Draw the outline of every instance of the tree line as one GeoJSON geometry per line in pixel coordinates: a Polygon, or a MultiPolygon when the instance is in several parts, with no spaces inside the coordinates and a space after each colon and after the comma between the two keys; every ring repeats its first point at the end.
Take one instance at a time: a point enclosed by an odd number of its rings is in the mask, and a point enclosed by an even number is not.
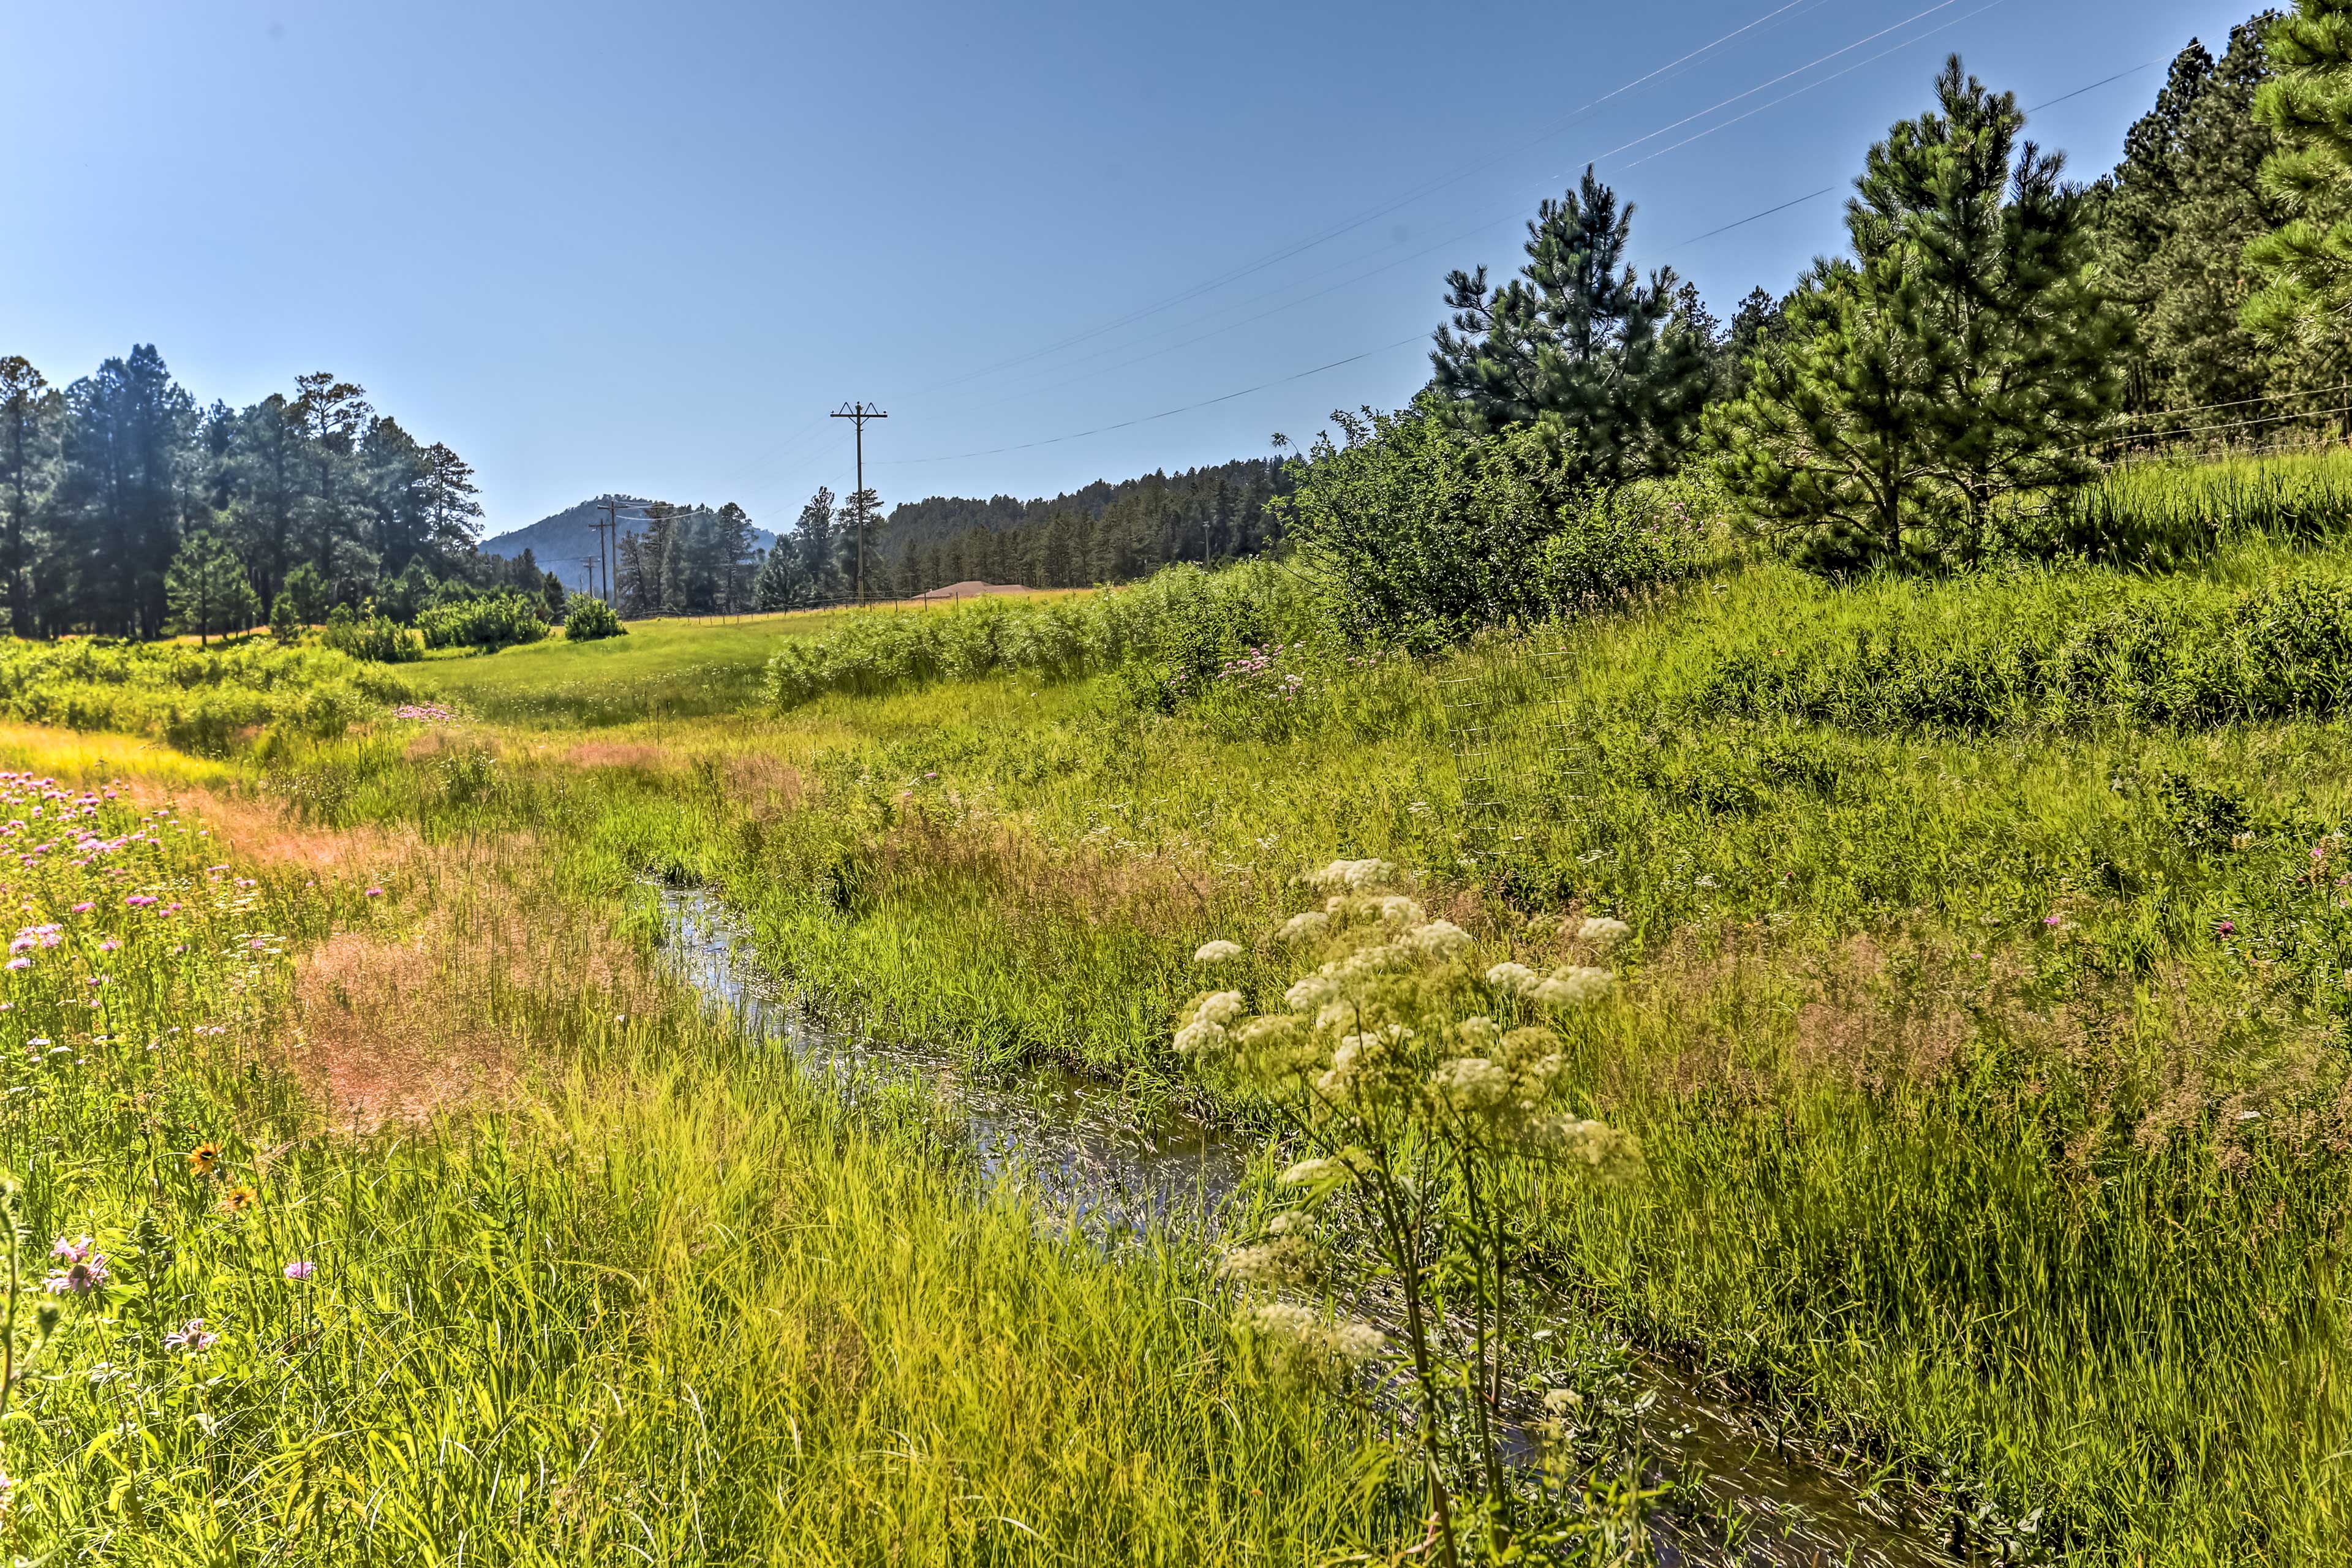
{"type": "Polygon", "coordinates": [[[540,595],[546,583],[534,563],[481,556],[476,548],[480,514],[472,468],[445,443],[425,443],[367,402],[362,387],[326,373],[298,376],[293,388],[238,409],[218,401],[205,408],[174,380],[154,345],[141,345],[60,388],[21,355],[0,358],[0,607],[12,635],[38,637],[79,631],[146,638],[180,627],[202,634],[249,627],[279,605],[299,622],[321,622],[336,605],[421,603],[434,595],[513,589],[540,595]]]}

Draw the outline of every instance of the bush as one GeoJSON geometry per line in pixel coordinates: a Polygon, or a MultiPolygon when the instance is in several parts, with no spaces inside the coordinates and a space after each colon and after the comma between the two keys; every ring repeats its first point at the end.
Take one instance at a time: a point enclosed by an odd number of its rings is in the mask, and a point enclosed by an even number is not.
{"type": "Polygon", "coordinates": [[[604,600],[584,595],[575,595],[563,621],[564,637],[568,642],[583,642],[626,635],[626,627],[610,604],[604,600]]]}
{"type": "Polygon", "coordinates": [[[328,647],[354,659],[377,663],[398,663],[417,660],[424,656],[415,632],[373,612],[363,618],[354,617],[346,606],[337,606],[330,617],[322,639],[328,647]]]}
{"type": "Polygon", "coordinates": [[[490,651],[507,646],[536,642],[547,637],[548,626],[541,618],[541,604],[536,598],[511,592],[428,608],[417,617],[426,648],[476,646],[490,651]]]}
{"type": "Polygon", "coordinates": [[[1140,584],[1077,598],[1039,603],[992,598],[953,609],[862,612],[829,637],[788,639],[767,664],[766,687],[771,701],[790,708],[831,691],[872,695],[940,680],[1017,672],[1055,681],[1114,669],[1131,662],[1152,668],[1143,682],[1150,687],[1182,672],[1203,679],[1257,643],[1329,637],[1316,599],[1299,576],[1274,563],[1257,561],[1208,573],[1190,564],[1167,568],[1140,584]]]}
{"type": "Polygon", "coordinates": [[[167,644],[124,644],[79,639],[37,643],[0,639],[0,715],[21,721],[155,737],[184,751],[219,755],[277,728],[320,739],[338,737],[362,716],[414,696],[412,689],[390,672],[328,649],[283,647],[258,642],[206,650],[167,644]]]}
{"type": "Polygon", "coordinates": [[[1297,489],[1273,504],[1304,565],[1333,585],[1335,620],[1349,639],[1428,649],[1459,642],[1487,625],[1532,623],[1604,604],[1684,574],[1693,562],[1698,532],[1688,507],[1670,505],[1654,485],[1604,490],[1578,488],[1544,432],[1529,427],[1476,439],[1451,432],[1423,405],[1400,415],[1336,416],[1345,444],[1320,437],[1291,472],[1297,489]]]}

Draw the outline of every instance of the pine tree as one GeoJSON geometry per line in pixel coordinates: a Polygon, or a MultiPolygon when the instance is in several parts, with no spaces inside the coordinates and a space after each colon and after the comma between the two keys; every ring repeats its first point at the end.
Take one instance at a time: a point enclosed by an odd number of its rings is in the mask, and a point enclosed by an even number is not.
{"type": "Polygon", "coordinates": [[[875,571],[877,560],[873,548],[873,535],[881,515],[877,493],[869,487],[844,498],[839,515],[840,574],[844,582],[858,592],[870,592],[876,584],[875,571]]]}
{"type": "Polygon", "coordinates": [[[2352,0],[2296,0],[2295,12],[2273,23],[2263,39],[2274,76],[2255,94],[2253,117],[2271,132],[2279,145],[2261,167],[2261,190],[2287,214],[2287,222],[2248,245],[2245,255],[2262,285],[2243,309],[2245,326],[2266,343],[2294,346],[2312,360],[2335,368],[2345,363],[2352,314],[2352,0]]]}
{"type": "Polygon", "coordinates": [[[560,625],[564,621],[567,610],[568,594],[561,578],[555,572],[550,571],[543,574],[541,585],[541,596],[543,607],[543,617],[550,625],[560,625]]]}
{"type": "Polygon", "coordinates": [[[170,564],[166,576],[166,592],[170,616],[184,631],[194,630],[202,645],[209,636],[250,628],[260,609],[243,566],[226,541],[209,529],[192,532],[170,564]]]}
{"type": "Polygon", "coordinates": [[[806,593],[806,577],[799,565],[797,553],[789,542],[780,539],[774,547],[765,552],[752,584],[751,601],[755,612],[771,613],[801,607],[806,593]]]}
{"type": "Polygon", "coordinates": [[[359,384],[337,381],[330,372],[297,376],[297,396],[287,407],[288,416],[299,436],[308,474],[298,513],[304,555],[330,583],[373,571],[374,561],[354,558],[363,551],[364,512],[352,490],[359,443],[373,413],[359,384]]]}
{"type": "Polygon", "coordinates": [[[304,628],[295,611],[292,594],[281,589],[273,602],[268,624],[272,639],[281,646],[290,646],[299,640],[304,628]]]}
{"type": "Polygon", "coordinates": [[[839,597],[840,576],[835,526],[835,497],[828,488],[821,486],[802,510],[793,528],[793,545],[799,552],[801,572],[809,584],[809,595],[814,601],[839,597]]]}
{"type": "Polygon", "coordinates": [[[1747,395],[1713,412],[1708,421],[1722,478],[1759,522],[1793,536],[1812,564],[1843,570],[1908,553],[1957,561],[1975,558],[1990,539],[1996,504],[2011,491],[2066,484],[2089,471],[2083,447],[2115,409],[2122,388],[2114,363],[2129,319],[2094,288],[2083,192],[2060,183],[2061,160],[2017,139],[2024,121],[2011,94],[1990,95],[1952,56],[1936,84],[1940,109],[1898,125],[1871,153],[1846,216],[1854,258],[1816,264],[1788,304],[1788,341],[1781,353],[1750,356],[1747,395]]]}
{"type": "Polygon", "coordinates": [[[1677,280],[1671,268],[1658,268],[1645,284],[1623,259],[1633,214],[1587,168],[1579,189],[1543,203],[1529,229],[1522,274],[1490,292],[1486,268],[1449,274],[1446,303],[1454,317],[1438,331],[1431,363],[1445,416],[1462,429],[1483,435],[1529,423],[1549,433],[1575,477],[1608,483],[1671,468],[1688,443],[1714,378],[1708,346],[1675,315],[1677,280]]]}
{"type": "Polygon", "coordinates": [[[740,504],[730,501],[720,506],[715,517],[714,558],[718,586],[718,607],[721,613],[730,615],[740,612],[749,600],[752,573],[755,569],[752,519],[740,504]]]}
{"type": "Polygon", "coordinates": [[[34,635],[33,569],[40,526],[54,480],[54,462],[62,400],[39,372],[21,355],[0,359],[0,581],[11,634],[21,637],[34,635]]]}
{"type": "Polygon", "coordinates": [[[2251,112],[2259,88],[2269,73],[2261,37],[2268,16],[2239,25],[2219,63],[2196,39],[2177,56],[2154,106],[2126,134],[2123,160],[2092,189],[2092,221],[2109,288],[2137,315],[2137,342],[2126,367],[2125,407],[2135,412],[2208,406],[2258,396],[2288,367],[2272,364],[2240,319],[2252,287],[2242,257],[2248,243],[2283,222],[2284,212],[2260,190],[2257,173],[2274,142],[2251,112]]]}
{"type": "Polygon", "coordinates": [[[56,505],[58,557],[48,564],[53,581],[70,590],[70,601],[58,605],[58,621],[131,637],[159,636],[167,614],[166,575],[191,502],[199,415],[193,398],[176,384],[153,345],[142,344],[67,388],[56,505]]]}

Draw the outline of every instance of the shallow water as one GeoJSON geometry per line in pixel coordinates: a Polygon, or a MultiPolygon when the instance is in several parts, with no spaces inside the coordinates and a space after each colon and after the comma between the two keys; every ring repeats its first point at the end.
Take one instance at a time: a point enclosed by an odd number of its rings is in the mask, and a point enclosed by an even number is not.
{"type": "MultiPolygon", "coordinates": [[[[1050,1209],[1099,1237],[1135,1236],[1165,1220],[1213,1226],[1217,1205],[1234,1192],[1258,1150],[1255,1142],[1173,1110],[1129,1117],[1103,1082],[1052,1068],[985,1078],[946,1051],[851,1040],[811,1026],[758,961],[751,933],[706,889],[663,889],[668,960],[678,976],[708,999],[853,1091],[894,1080],[920,1082],[958,1117],[984,1184],[1019,1179],[1050,1209]]],[[[1911,1490],[1874,1489],[1866,1478],[1809,1451],[1774,1443],[1770,1420],[1661,1358],[1645,1358],[1641,1370],[1653,1401],[1637,1419],[1644,1447],[1659,1456],[1654,1479],[1692,1476],[1719,1510],[1744,1521],[1738,1547],[1693,1531],[1661,1531],[1661,1562],[1876,1565],[1885,1568],[1949,1568],[1949,1507],[1911,1490]]]]}

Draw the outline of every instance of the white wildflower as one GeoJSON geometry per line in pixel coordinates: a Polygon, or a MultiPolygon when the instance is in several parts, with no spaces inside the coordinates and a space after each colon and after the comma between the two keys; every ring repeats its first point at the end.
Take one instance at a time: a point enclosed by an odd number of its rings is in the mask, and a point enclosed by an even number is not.
{"type": "Polygon", "coordinates": [[[1304,1012],[1318,1008],[1337,996],[1338,988],[1328,977],[1318,974],[1300,979],[1285,993],[1284,1001],[1292,1011],[1304,1012]]]}
{"type": "Polygon", "coordinates": [[[1224,963],[1240,956],[1244,951],[1240,945],[1228,940],[1217,939],[1204,943],[1196,950],[1192,959],[1196,963],[1212,964],[1224,963]]]}
{"type": "Polygon", "coordinates": [[[1492,1055],[1504,1037],[1498,1026],[1488,1016],[1473,1016],[1463,1019],[1455,1026],[1455,1036],[1476,1054],[1492,1055]]]}
{"type": "Polygon", "coordinates": [[[1582,921],[1576,932],[1578,942],[1604,952],[1612,949],[1631,933],[1631,927],[1625,922],[1607,917],[1591,917],[1582,921]]]}
{"type": "Polygon", "coordinates": [[[1199,1003],[1194,1016],[1196,1020],[1222,1026],[1231,1023],[1245,1011],[1245,1001],[1241,992],[1229,990],[1211,994],[1199,1003]]]}
{"type": "Polygon", "coordinates": [[[1339,1161],[1323,1157],[1311,1157],[1297,1163],[1284,1171],[1277,1179],[1278,1184],[1287,1186],[1318,1185],[1339,1179],[1345,1173],[1346,1167],[1339,1161]]]}
{"type": "Polygon", "coordinates": [[[1525,965],[1515,962],[1505,962],[1495,964],[1486,971],[1484,977],[1486,984],[1505,991],[1522,994],[1531,991],[1538,982],[1536,973],[1525,965]]]}
{"type": "Polygon", "coordinates": [[[1396,868],[1391,863],[1375,858],[1352,860],[1336,860],[1318,870],[1307,874],[1307,881],[1320,890],[1330,891],[1344,889],[1355,890],[1384,881],[1394,874],[1396,868]]]}
{"type": "Polygon", "coordinates": [[[1370,1325],[1354,1321],[1333,1324],[1327,1332],[1327,1343],[1332,1353],[1349,1363],[1360,1363],[1381,1352],[1386,1346],[1385,1335],[1370,1325]]]}
{"type": "Polygon", "coordinates": [[[1292,916],[1277,931],[1277,939],[1286,942],[1298,941],[1322,933],[1329,925],[1329,916],[1320,911],[1307,911],[1292,916]]]}
{"type": "Polygon", "coordinates": [[[1415,900],[1402,895],[1388,895],[1376,900],[1374,907],[1380,918],[1388,922],[1409,926],[1419,925],[1425,920],[1425,913],[1415,900]]]}
{"type": "Polygon", "coordinates": [[[1458,1058],[1441,1062],[1432,1075],[1431,1084],[1448,1103],[1462,1110],[1484,1110],[1500,1102],[1509,1093],[1510,1079],[1507,1069],[1490,1059],[1482,1058],[1458,1058]]]}
{"type": "Polygon", "coordinates": [[[1570,966],[1558,970],[1537,984],[1526,989],[1524,994],[1538,1004],[1549,1005],[1574,1005],[1594,999],[1606,992],[1614,979],[1608,970],[1591,967],[1570,966]]]}
{"type": "Polygon", "coordinates": [[[1440,919],[1416,926],[1404,933],[1403,942],[1436,958],[1449,958],[1470,944],[1471,939],[1468,933],[1452,922],[1440,919]]]}
{"type": "Polygon", "coordinates": [[[1545,1394],[1542,1403],[1547,1412],[1556,1415],[1562,1415],[1582,1403],[1580,1395],[1573,1389],[1561,1387],[1549,1389],[1545,1394]]]}

